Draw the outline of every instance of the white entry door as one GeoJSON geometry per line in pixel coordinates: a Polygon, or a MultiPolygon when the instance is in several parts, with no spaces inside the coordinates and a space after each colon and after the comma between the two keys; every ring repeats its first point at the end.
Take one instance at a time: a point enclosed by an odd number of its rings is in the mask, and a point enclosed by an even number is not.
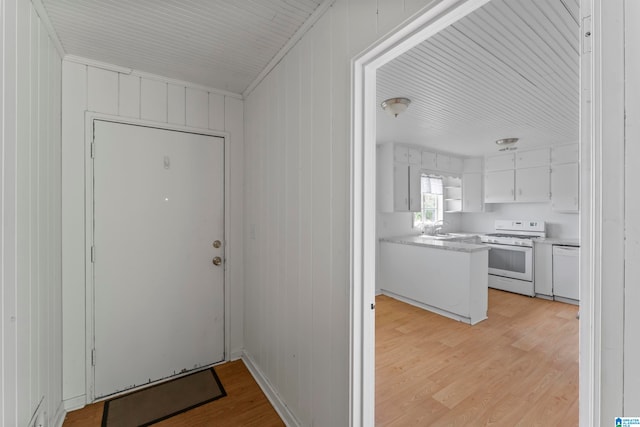
{"type": "Polygon", "coordinates": [[[213,264],[214,258],[224,259],[224,140],[218,137],[96,120],[94,124],[94,348],[94,397],[98,398],[224,360],[224,266],[213,264]]]}

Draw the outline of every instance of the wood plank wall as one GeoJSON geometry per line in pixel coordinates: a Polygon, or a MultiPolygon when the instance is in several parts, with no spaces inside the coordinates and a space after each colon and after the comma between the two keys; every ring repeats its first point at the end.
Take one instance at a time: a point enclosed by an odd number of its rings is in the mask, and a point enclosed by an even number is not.
{"type": "Polygon", "coordinates": [[[273,387],[290,412],[294,422],[303,425],[348,425],[349,407],[349,314],[350,146],[350,59],[429,2],[425,1],[370,1],[338,0],[266,78],[245,98],[245,259],[250,260],[245,267],[245,350],[257,368],[273,387]]]}
{"type": "Polygon", "coordinates": [[[61,140],[60,135],[61,57],[43,22],[30,1],[4,0],[0,2],[0,31],[2,62],[0,76],[2,91],[2,103],[0,121],[1,150],[0,199],[2,203],[0,229],[0,381],[0,427],[26,426],[39,415],[46,425],[60,425],[64,415],[61,392],[62,339],[61,238],[61,140]]]}
{"type": "Polygon", "coordinates": [[[62,66],[63,86],[62,148],[63,226],[65,231],[62,244],[63,260],[64,315],[63,320],[64,339],[63,343],[64,355],[63,364],[64,380],[63,395],[67,409],[75,409],[85,404],[86,373],[85,284],[85,158],[87,154],[85,140],[85,115],[87,111],[192,128],[208,129],[228,132],[229,167],[226,173],[230,188],[227,245],[225,254],[228,281],[226,285],[230,302],[230,352],[232,357],[239,357],[242,349],[243,321],[242,309],[243,287],[242,215],[243,167],[243,102],[240,96],[226,93],[139,72],[123,73],[108,64],[88,65],[79,58],[64,59],[62,66]]]}

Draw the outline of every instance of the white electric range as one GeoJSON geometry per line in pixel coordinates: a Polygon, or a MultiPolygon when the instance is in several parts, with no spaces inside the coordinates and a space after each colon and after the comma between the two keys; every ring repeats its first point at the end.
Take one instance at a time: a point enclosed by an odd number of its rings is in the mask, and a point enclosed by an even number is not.
{"type": "Polygon", "coordinates": [[[482,242],[491,247],[489,254],[488,283],[489,287],[535,297],[534,282],[534,264],[533,243],[534,239],[546,236],[544,221],[532,220],[495,220],[495,232],[480,236],[482,242]]]}

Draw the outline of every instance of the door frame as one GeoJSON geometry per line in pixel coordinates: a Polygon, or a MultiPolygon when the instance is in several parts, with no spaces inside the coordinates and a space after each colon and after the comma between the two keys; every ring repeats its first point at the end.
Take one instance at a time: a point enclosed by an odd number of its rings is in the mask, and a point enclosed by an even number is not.
{"type": "Polygon", "coordinates": [[[93,125],[95,120],[106,121],[119,124],[142,126],[163,130],[185,132],[214,137],[223,138],[224,168],[223,198],[224,208],[223,212],[224,222],[224,243],[225,247],[224,258],[223,292],[224,296],[224,361],[230,361],[229,347],[230,333],[230,309],[229,293],[227,289],[228,280],[227,257],[227,237],[230,231],[228,221],[230,214],[229,210],[230,178],[230,152],[228,148],[229,134],[225,132],[142,120],[87,111],[85,115],[85,314],[85,336],[86,403],[91,403],[129,392],[135,389],[126,390],[100,399],[95,399],[95,371],[92,362],[92,352],[95,343],[94,304],[94,277],[93,264],[91,260],[91,250],[94,240],[93,228],[94,220],[94,213],[93,209],[94,197],[92,181],[94,177],[93,164],[93,159],[91,155],[91,145],[93,141],[93,125]]]}
{"type": "MultiPolygon", "coordinates": [[[[375,305],[376,260],[375,256],[376,212],[376,70],[383,65],[490,1],[486,0],[443,0],[435,5],[429,5],[351,60],[351,98],[351,230],[350,243],[351,247],[350,380],[350,426],[375,425],[375,305]]],[[[579,412],[581,421],[591,426],[601,405],[601,395],[592,391],[601,389],[601,379],[596,374],[596,366],[601,359],[601,329],[594,327],[601,315],[597,310],[600,300],[601,279],[595,275],[602,263],[592,248],[602,244],[598,235],[594,235],[591,230],[600,220],[601,200],[593,196],[595,190],[589,183],[598,177],[590,165],[598,155],[591,136],[594,126],[590,109],[581,107],[581,122],[591,130],[584,133],[581,129],[580,140],[581,163],[580,232],[582,251],[580,271],[581,278],[580,345],[579,412]]],[[[586,54],[581,63],[581,75],[584,80],[590,78],[584,69],[593,65],[592,58],[586,54]]],[[[591,13],[590,0],[580,0],[581,17],[591,13]]],[[[581,96],[588,96],[592,87],[581,90],[581,96]]]]}

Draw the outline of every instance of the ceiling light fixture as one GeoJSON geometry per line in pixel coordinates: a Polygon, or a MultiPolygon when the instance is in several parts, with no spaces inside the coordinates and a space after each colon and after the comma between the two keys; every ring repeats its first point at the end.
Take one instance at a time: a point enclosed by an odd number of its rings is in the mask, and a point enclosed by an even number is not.
{"type": "Polygon", "coordinates": [[[382,108],[390,114],[396,117],[401,113],[405,111],[408,107],[411,102],[408,98],[391,98],[386,100],[381,103],[382,108]]]}
{"type": "Polygon", "coordinates": [[[519,138],[505,138],[497,140],[494,142],[500,147],[499,150],[500,151],[514,150],[518,147],[513,147],[514,144],[518,142],[519,138]]]}

